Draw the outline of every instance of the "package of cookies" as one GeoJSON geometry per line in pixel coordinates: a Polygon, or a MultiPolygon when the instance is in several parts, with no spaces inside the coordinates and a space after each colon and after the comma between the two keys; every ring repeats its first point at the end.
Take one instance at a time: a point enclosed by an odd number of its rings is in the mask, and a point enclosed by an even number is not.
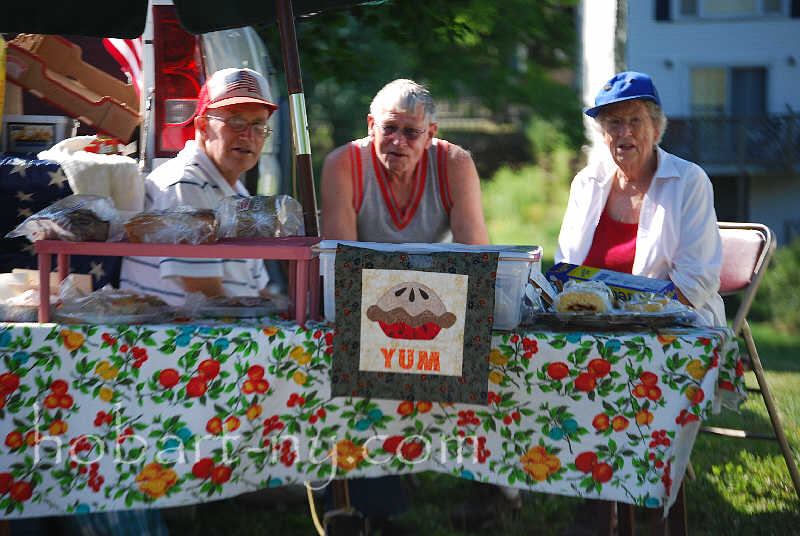
{"type": "Polygon", "coordinates": [[[128,241],[137,243],[178,244],[199,244],[212,243],[217,240],[217,224],[215,211],[208,209],[198,209],[186,206],[180,206],[170,209],[149,211],[136,213],[125,222],[124,227],[128,241]]]}
{"type": "Polygon", "coordinates": [[[612,311],[614,299],[612,292],[604,283],[595,281],[583,281],[569,280],[564,284],[562,292],[557,295],[553,305],[557,312],[566,313],[607,313],[612,311]]]}
{"type": "Polygon", "coordinates": [[[39,240],[57,240],[78,242],[91,241],[104,241],[115,238],[113,230],[118,228],[119,216],[110,198],[102,196],[83,194],[74,194],[57,201],[44,209],[28,217],[5,237],[9,238],[24,236],[32,242],[39,240]]]}
{"type": "Polygon", "coordinates": [[[651,278],[618,272],[610,270],[571,264],[562,262],[555,265],[546,271],[545,276],[556,288],[561,289],[564,284],[570,280],[603,282],[613,293],[615,303],[623,303],[629,300],[636,294],[641,292],[658,294],[673,298],[677,296],[677,288],[671,281],[651,278]]]}
{"type": "Polygon", "coordinates": [[[302,205],[289,195],[276,195],[274,196],[256,196],[248,197],[232,196],[225,198],[217,209],[220,238],[260,238],[302,236],[305,232],[302,205]]]}

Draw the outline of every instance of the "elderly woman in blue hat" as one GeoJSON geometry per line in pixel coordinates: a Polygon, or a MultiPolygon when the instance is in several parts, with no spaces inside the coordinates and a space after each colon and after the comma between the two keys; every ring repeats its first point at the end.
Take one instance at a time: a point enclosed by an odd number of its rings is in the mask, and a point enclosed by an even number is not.
{"type": "Polygon", "coordinates": [[[577,174],[572,183],[569,202],[562,224],[555,260],[672,281],[678,287],[680,300],[694,308],[709,325],[725,326],[723,303],[718,293],[722,251],[713,202],[713,189],[707,175],[699,166],[668,153],[658,146],[667,124],[656,88],[647,74],[629,71],[617,74],[604,85],[595,99],[595,105],[583,112],[595,120],[610,153],[591,163],[577,174]]]}

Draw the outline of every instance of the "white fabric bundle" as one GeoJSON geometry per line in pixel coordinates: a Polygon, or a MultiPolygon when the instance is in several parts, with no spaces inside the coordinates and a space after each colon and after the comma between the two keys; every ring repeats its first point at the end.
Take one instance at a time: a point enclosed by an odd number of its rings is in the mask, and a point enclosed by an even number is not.
{"type": "Polygon", "coordinates": [[[74,194],[93,194],[111,198],[118,210],[140,212],[144,207],[144,182],[136,161],[130,157],[112,154],[100,154],[87,152],[83,150],[96,137],[92,136],[79,136],[64,140],[49,149],[38,154],[39,159],[56,161],[60,164],[74,194]]]}

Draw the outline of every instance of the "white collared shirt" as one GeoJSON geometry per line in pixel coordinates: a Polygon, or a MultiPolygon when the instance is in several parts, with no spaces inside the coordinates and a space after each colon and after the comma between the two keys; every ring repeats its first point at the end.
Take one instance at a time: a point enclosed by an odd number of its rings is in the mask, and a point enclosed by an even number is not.
{"type": "MultiPolygon", "coordinates": [[[[185,292],[177,277],[221,277],[226,294],[230,296],[254,296],[267,285],[269,279],[262,259],[229,259],[125,257],[122,264],[120,283],[121,287],[159,296],[169,304],[182,305],[185,300],[185,292]]],[[[234,195],[249,196],[248,192],[239,181],[232,187],[194,140],[189,140],[176,157],[161,165],[148,175],[145,183],[146,191],[145,210],[161,210],[183,205],[204,209],[216,209],[223,198],[234,195]]]]}
{"type": "MultiPolygon", "coordinates": [[[[725,326],[724,304],[718,293],[722,258],[722,248],[713,201],[713,188],[705,172],[696,164],[686,161],[657,148],[658,167],[640,209],[635,256],[631,273],[652,278],[669,279],[674,283],[709,325],[725,326]]],[[[617,166],[609,156],[590,164],[578,173],[572,183],[569,200],[559,235],[559,247],[555,255],[555,262],[583,263],[592,245],[595,229],[608,198],[617,166]]]]}

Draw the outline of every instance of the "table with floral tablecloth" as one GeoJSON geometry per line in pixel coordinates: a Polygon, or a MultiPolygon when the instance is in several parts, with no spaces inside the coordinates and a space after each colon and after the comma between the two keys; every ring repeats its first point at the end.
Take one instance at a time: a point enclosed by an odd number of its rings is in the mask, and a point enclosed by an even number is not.
{"type": "Polygon", "coordinates": [[[250,323],[113,325],[0,324],[0,517],[20,517],[201,503],[258,489],[310,481],[321,487],[332,478],[366,477],[428,470],[542,492],[608,499],[654,507],[667,506],[674,500],[701,420],[726,401],[734,408],[744,392],[738,348],[729,329],[679,328],[650,332],[556,332],[534,326],[492,335],[487,405],[331,397],[329,371],[334,352],[334,329],[320,324],[303,326],[269,316],[250,323]]]}

